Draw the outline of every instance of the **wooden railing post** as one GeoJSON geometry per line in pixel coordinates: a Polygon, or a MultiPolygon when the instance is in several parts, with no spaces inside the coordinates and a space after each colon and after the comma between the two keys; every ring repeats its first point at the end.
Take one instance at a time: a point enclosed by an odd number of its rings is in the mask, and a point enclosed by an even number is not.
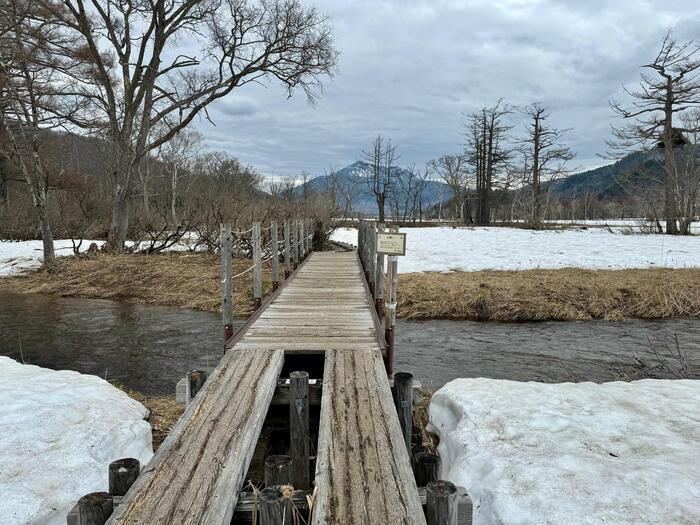
{"type": "MultiPolygon", "coordinates": [[[[393,362],[397,298],[398,273],[397,269],[398,263],[398,256],[390,255],[387,258],[387,283],[388,287],[387,294],[388,303],[385,307],[385,338],[387,345],[386,366],[389,377],[393,374],[393,362]]],[[[398,228],[393,227],[390,231],[398,233],[398,228]]]]}
{"type": "Polygon", "coordinates": [[[221,279],[222,287],[222,307],[224,330],[224,343],[233,336],[233,294],[232,261],[232,237],[230,224],[221,224],[220,231],[220,246],[222,269],[221,279]]]}
{"type": "Polygon", "coordinates": [[[302,221],[298,220],[296,225],[297,227],[297,257],[298,263],[302,262],[304,258],[303,247],[303,230],[302,221]]]}
{"type": "Polygon", "coordinates": [[[376,276],[375,263],[376,265],[376,229],[374,223],[370,223],[369,228],[368,243],[369,247],[368,260],[368,285],[372,299],[376,298],[375,280],[376,276]]]}
{"type": "Polygon", "coordinates": [[[409,373],[399,372],[394,375],[394,399],[398,417],[408,453],[410,456],[413,421],[413,375],[409,373]]]}
{"type": "MultiPolygon", "coordinates": [[[[376,255],[375,280],[375,308],[380,319],[382,319],[384,315],[384,255],[378,252],[376,255]]],[[[383,232],[384,228],[384,223],[378,223],[377,228],[377,234],[383,232]]]]}
{"type": "Polygon", "coordinates": [[[305,371],[290,372],[290,454],[292,458],[292,472],[291,483],[297,489],[308,489],[310,485],[309,434],[309,374],[305,371]]]}
{"type": "Polygon", "coordinates": [[[273,291],[277,290],[280,282],[279,275],[279,246],[277,222],[272,220],[271,225],[271,240],[272,252],[271,256],[272,286],[273,291]]]}
{"type": "Polygon", "coordinates": [[[292,269],[290,246],[291,246],[290,235],[290,228],[289,221],[285,221],[284,226],[284,255],[285,275],[285,279],[287,279],[291,273],[292,269]]]}
{"type": "Polygon", "coordinates": [[[427,525],[457,525],[458,507],[458,495],[456,486],[449,481],[439,480],[428,484],[426,492],[426,517],[427,525]]]}
{"type": "Polygon", "coordinates": [[[261,242],[261,232],[260,223],[256,222],[253,226],[253,260],[254,264],[253,273],[253,285],[254,309],[257,310],[262,305],[262,265],[261,242]]]}

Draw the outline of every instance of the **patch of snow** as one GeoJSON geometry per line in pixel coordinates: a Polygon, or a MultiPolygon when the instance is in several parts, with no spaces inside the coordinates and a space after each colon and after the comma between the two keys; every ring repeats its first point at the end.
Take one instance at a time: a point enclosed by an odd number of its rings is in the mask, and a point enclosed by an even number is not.
{"type": "MultiPolygon", "coordinates": [[[[424,228],[402,228],[401,232],[407,233],[406,256],[399,258],[398,267],[400,273],[436,271],[441,272],[454,270],[475,271],[488,269],[501,270],[552,269],[571,267],[594,269],[614,269],[664,267],[679,268],[700,266],[700,236],[628,235],[611,232],[604,228],[553,230],[536,231],[524,229],[500,227],[476,227],[472,228],[428,227],[424,228]]],[[[357,230],[352,228],[339,228],[331,235],[332,240],[357,245],[357,230]]]]}
{"type": "Polygon", "coordinates": [[[120,458],[135,457],[145,465],[153,454],[150,424],[143,419],[149,414],[144,406],[100,378],[71,371],[55,371],[30,365],[23,365],[7,357],[0,357],[0,488],[0,521],[3,525],[26,524],[65,525],[67,513],[81,496],[91,492],[108,490],[108,463],[120,458]]]}
{"type": "MultiPolygon", "coordinates": [[[[0,277],[12,276],[20,274],[29,270],[34,270],[39,268],[43,261],[43,245],[41,240],[33,240],[31,241],[0,241],[0,277]]],[[[70,239],[54,240],[54,248],[56,256],[68,256],[73,255],[73,245],[70,239]]],[[[84,240],[81,246],[81,251],[86,251],[92,242],[95,242],[100,248],[105,241],[84,240]]]]}
{"type": "Polygon", "coordinates": [[[429,410],[431,428],[440,436],[439,454],[442,460],[442,478],[467,488],[474,503],[474,525],[499,524],[662,524],[696,524],[700,522],[700,414],[700,380],[644,380],[632,382],[543,384],[486,379],[457,379],[447,384],[434,395],[429,410]]]}

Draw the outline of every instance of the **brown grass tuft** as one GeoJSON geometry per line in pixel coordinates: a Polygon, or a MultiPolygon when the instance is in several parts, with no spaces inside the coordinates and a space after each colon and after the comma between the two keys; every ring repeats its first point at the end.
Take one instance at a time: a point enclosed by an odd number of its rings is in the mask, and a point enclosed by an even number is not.
{"type": "Polygon", "coordinates": [[[152,429],[153,449],[155,453],[167,436],[171,431],[184,411],[185,407],[176,403],[174,396],[148,396],[132,390],[124,391],[133,399],[140,402],[149,410],[150,414],[148,420],[152,429]]]}
{"type": "MultiPolygon", "coordinates": [[[[154,255],[123,254],[119,255],[101,254],[91,258],[75,257],[62,257],[57,259],[50,269],[46,269],[16,277],[0,279],[0,291],[12,292],[53,294],[68,297],[104,298],[132,302],[182,307],[218,313],[221,308],[220,260],[216,254],[168,253],[154,255]]],[[[234,281],[234,307],[237,314],[250,314],[252,310],[252,271],[234,281]]],[[[235,260],[234,273],[242,272],[251,266],[251,260],[235,260]]],[[[271,286],[269,268],[264,264],[264,294],[269,293],[271,286]]]]}
{"type": "Polygon", "coordinates": [[[629,318],[656,319],[679,317],[700,317],[700,269],[587,270],[567,268],[555,270],[455,272],[451,273],[419,273],[400,275],[398,317],[415,319],[461,319],[511,322],[557,320],[563,321],[601,319],[617,321],[629,318]]]}

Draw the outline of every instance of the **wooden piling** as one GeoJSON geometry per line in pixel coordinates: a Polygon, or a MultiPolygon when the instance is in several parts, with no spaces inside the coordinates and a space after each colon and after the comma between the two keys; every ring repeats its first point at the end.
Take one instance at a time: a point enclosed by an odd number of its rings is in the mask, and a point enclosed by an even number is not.
{"type": "Polygon", "coordinates": [[[188,375],[189,381],[190,399],[193,399],[201,389],[206,381],[207,377],[207,372],[200,370],[192,370],[188,375]]]}
{"type": "Polygon", "coordinates": [[[271,221],[271,258],[272,286],[273,291],[277,290],[280,284],[279,273],[279,248],[278,229],[276,221],[271,221]]]}
{"type": "Polygon", "coordinates": [[[442,480],[432,482],[427,485],[426,496],[426,517],[427,525],[457,525],[458,507],[458,495],[456,486],[452,482],[442,480]]]}
{"type": "Polygon", "coordinates": [[[287,279],[291,273],[292,269],[291,256],[290,248],[291,244],[290,235],[290,226],[288,221],[285,221],[284,226],[284,257],[285,275],[285,279],[287,279]]]}
{"type": "Polygon", "coordinates": [[[409,373],[399,372],[394,375],[394,399],[397,413],[407,450],[410,455],[413,420],[412,414],[413,412],[413,375],[409,373]]]}
{"type": "Polygon", "coordinates": [[[290,235],[291,243],[290,248],[290,252],[292,267],[294,269],[296,269],[298,265],[297,256],[298,253],[296,243],[296,234],[297,230],[294,221],[290,225],[291,234],[290,235]]]}
{"type": "Polygon", "coordinates": [[[268,488],[277,485],[286,485],[291,483],[291,475],[292,457],[288,455],[271,455],[266,458],[264,465],[264,474],[265,484],[268,488]]]}
{"type": "Polygon", "coordinates": [[[254,264],[253,273],[253,285],[254,309],[257,310],[262,305],[262,264],[261,241],[261,232],[260,223],[256,222],[253,226],[253,260],[254,264]]]}
{"type": "Polygon", "coordinates": [[[104,525],[113,512],[113,499],[112,495],[106,492],[94,492],[81,497],[78,502],[78,521],[79,525],[104,525]]]}
{"type": "Polygon", "coordinates": [[[416,453],[413,457],[413,467],[416,484],[420,487],[426,486],[430,483],[438,480],[440,476],[441,458],[437,455],[424,450],[416,453]]]}
{"type": "Polygon", "coordinates": [[[140,472],[140,462],[134,458],[123,458],[118,460],[111,462],[109,466],[109,493],[113,496],[118,496],[123,497],[139,476],[140,472]]]}
{"type": "Polygon", "coordinates": [[[232,237],[230,224],[221,224],[220,228],[221,242],[220,250],[221,252],[222,272],[221,276],[222,288],[222,306],[224,330],[224,343],[233,336],[233,317],[234,313],[233,306],[232,258],[232,237]]]}
{"type": "Polygon", "coordinates": [[[267,487],[260,492],[260,525],[291,525],[292,521],[292,510],[291,499],[285,497],[279,485],[274,487],[267,487]]]}
{"type": "Polygon", "coordinates": [[[297,489],[306,489],[310,487],[309,436],[309,374],[305,371],[295,371],[290,374],[290,454],[292,458],[292,470],[291,483],[297,489]]]}

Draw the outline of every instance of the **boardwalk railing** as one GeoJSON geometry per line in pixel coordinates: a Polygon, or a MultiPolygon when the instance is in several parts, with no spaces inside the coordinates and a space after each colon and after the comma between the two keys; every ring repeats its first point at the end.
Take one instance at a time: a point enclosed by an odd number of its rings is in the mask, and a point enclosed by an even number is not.
{"type": "Polygon", "coordinates": [[[220,249],[222,266],[222,305],[225,342],[233,337],[234,305],[233,293],[235,280],[244,277],[248,272],[253,272],[253,307],[255,311],[261,307],[263,296],[263,265],[270,264],[272,291],[277,290],[281,282],[288,278],[291,273],[311,253],[313,242],[313,233],[310,219],[285,221],[283,228],[283,241],[279,240],[279,229],[277,221],[272,221],[268,227],[263,228],[261,222],[255,222],[249,229],[241,231],[232,231],[230,224],[221,224],[221,245],[220,249]],[[251,266],[241,272],[234,274],[233,267],[233,249],[241,254],[243,244],[251,247],[251,266]],[[284,265],[284,275],[280,271],[280,259],[284,265]]]}
{"type": "Polygon", "coordinates": [[[387,372],[390,377],[393,373],[393,358],[395,345],[396,315],[398,276],[398,257],[394,255],[385,256],[377,251],[377,235],[385,231],[398,233],[398,227],[387,227],[382,223],[360,220],[358,226],[358,252],[368,286],[373,298],[375,309],[380,320],[383,320],[384,336],[386,343],[386,350],[383,356],[387,372]]]}

